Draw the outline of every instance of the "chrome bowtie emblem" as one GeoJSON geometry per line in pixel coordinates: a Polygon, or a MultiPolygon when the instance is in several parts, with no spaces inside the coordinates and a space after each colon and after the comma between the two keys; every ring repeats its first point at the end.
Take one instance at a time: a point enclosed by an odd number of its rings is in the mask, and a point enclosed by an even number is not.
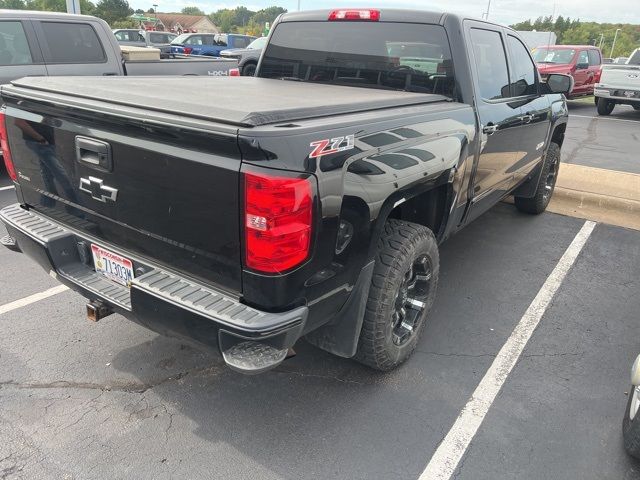
{"type": "Polygon", "coordinates": [[[90,176],[87,178],[81,178],[79,189],[84,192],[90,194],[92,198],[106,204],[107,200],[115,202],[117,198],[118,190],[103,184],[103,180],[90,176]]]}

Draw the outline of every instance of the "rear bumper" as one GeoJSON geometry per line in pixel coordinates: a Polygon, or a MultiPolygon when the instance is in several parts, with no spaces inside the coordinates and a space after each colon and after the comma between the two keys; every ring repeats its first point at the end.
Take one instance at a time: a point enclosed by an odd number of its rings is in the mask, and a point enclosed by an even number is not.
{"type": "Polygon", "coordinates": [[[282,351],[291,348],[301,335],[308,315],[307,306],[280,313],[263,312],[245,305],[229,294],[166,270],[149,262],[136,260],[136,256],[86,237],[46,217],[15,204],[0,210],[0,219],[23,252],[61,282],[90,300],[99,300],[124,316],[158,333],[190,340],[219,350],[224,356],[225,350],[247,341],[254,342],[282,351]],[[132,260],[136,274],[129,288],[115,283],[95,272],[90,251],[90,243],[97,243],[132,260]]]}
{"type": "Polygon", "coordinates": [[[604,87],[596,84],[594,91],[594,96],[599,97],[606,98],[618,101],[622,103],[633,103],[640,102],[640,90],[633,88],[620,88],[604,87]]]}

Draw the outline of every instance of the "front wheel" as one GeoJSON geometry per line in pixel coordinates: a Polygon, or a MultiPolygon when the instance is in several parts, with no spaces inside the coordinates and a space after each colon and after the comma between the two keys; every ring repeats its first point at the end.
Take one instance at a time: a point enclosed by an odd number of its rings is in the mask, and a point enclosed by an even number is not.
{"type": "Polygon", "coordinates": [[[257,65],[253,63],[249,63],[245,65],[244,65],[241,71],[242,75],[245,76],[255,76],[255,75],[257,69],[257,65]]]}
{"type": "Polygon", "coordinates": [[[514,196],[514,203],[517,209],[522,212],[532,214],[539,214],[545,211],[552,197],[555,187],[560,164],[560,146],[555,143],[551,143],[546,153],[539,182],[533,197],[529,198],[514,196]]]}
{"type": "Polygon", "coordinates": [[[409,358],[416,346],[435,298],[439,274],[439,254],[436,240],[432,232],[426,227],[414,223],[393,219],[386,222],[378,244],[378,250],[361,332],[355,357],[357,361],[377,370],[388,371],[400,365],[409,358]]]}
{"type": "Polygon", "coordinates": [[[599,115],[605,116],[609,115],[614,111],[615,103],[605,98],[598,98],[597,103],[597,111],[599,115]]]}

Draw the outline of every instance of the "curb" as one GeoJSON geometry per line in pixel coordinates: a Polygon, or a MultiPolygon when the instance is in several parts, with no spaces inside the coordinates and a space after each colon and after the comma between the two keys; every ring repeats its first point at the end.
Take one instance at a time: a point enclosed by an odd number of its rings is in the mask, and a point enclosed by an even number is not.
{"type": "Polygon", "coordinates": [[[558,178],[554,194],[548,208],[550,212],[587,219],[619,226],[640,230],[640,175],[571,164],[561,163],[558,178]]]}

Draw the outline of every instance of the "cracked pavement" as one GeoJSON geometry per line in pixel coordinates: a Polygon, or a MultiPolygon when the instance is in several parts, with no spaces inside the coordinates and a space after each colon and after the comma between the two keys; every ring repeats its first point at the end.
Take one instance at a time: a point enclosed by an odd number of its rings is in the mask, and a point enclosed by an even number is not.
{"type": "MultiPolygon", "coordinates": [[[[296,356],[267,374],[248,378],[226,369],[218,356],[157,335],[114,314],[95,324],[84,320],[84,300],[70,291],[0,316],[0,479],[202,478],[207,479],[417,479],[498,352],[583,222],[549,213],[532,219],[503,203],[442,246],[439,295],[415,356],[398,371],[383,374],[332,356],[300,341],[296,356]]],[[[640,468],[623,453],[620,429],[630,366],[640,348],[637,334],[640,308],[640,233],[599,224],[499,395],[454,475],[458,479],[640,479],[640,468]]],[[[56,282],[20,255],[0,249],[0,305],[55,286],[56,282]]],[[[13,202],[13,192],[0,192],[0,206],[13,202]]]]}

